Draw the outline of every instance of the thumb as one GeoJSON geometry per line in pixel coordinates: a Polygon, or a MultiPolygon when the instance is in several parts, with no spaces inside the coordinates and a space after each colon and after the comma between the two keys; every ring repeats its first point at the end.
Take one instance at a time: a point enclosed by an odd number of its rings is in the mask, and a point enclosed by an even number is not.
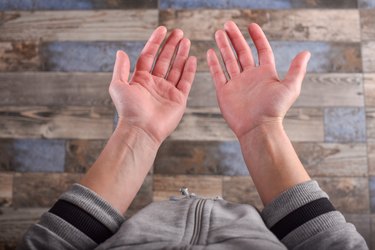
{"type": "Polygon", "coordinates": [[[306,51],[304,51],[300,53],[293,59],[287,74],[285,77],[284,82],[291,87],[297,89],[299,93],[301,86],[302,82],[306,73],[307,65],[309,60],[311,56],[310,52],[306,51]]]}
{"type": "Polygon", "coordinates": [[[128,55],[123,51],[119,50],[116,54],[116,59],[112,78],[112,82],[118,82],[116,81],[124,82],[128,82],[128,80],[130,69],[130,63],[128,55]]]}

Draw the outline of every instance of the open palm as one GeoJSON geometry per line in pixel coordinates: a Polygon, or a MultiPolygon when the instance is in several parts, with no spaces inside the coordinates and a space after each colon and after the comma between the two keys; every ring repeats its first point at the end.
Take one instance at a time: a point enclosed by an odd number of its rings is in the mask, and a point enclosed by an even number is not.
{"type": "Polygon", "coordinates": [[[256,66],[250,49],[245,39],[238,28],[235,23],[230,21],[225,24],[225,30],[220,30],[215,33],[216,42],[220,50],[230,80],[227,80],[223,70],[220,65],[217,56],[213,50],[208,51],[207,58],[211,73],[215,83],[218,101],[220,108],[225,119],[238,138],[260,125],[271,122],[279,122],[281,123],[286,113],[299,95],[302,81],[306,70],[306,66],[309,58],[309,52],[301,52],[292,62],[289,72],[283,80],[280,80],[276,71],[274,58],[272,50],[263,32],[259,26],[255,24],[249,25],[249,32],[258,52],[259,62],[259,66],[256,66]],[[236,52],[237,58],[233,52],[231,44],[236,52]]]}
{"type": "Polygon", "coordinates": [[[190,41],[183,37],[182,30],[174,30],[170,35],[157,58],[156,56],[160,46],[166,35],[166,31],[165,27],[159,27],[154,32],[142,51],[137,63],[134,73],[130,81],[128,81],[130,66],[129,58],[124,52],[118,51],[112,81],[110,87],[110,93],[119,115],[119,123],[125,124],[142,130],[160,144],[177,126],[183,115],[186,105],[187,98],[195,75],[196,67],[196,59],[188,56],[190,48],[190,41]],[[175,53],[177,47],[178,48],[175,58],[172,63],[172,58],[175,53]],[[155,66],[153,65],[156,57],[155,66]]]}

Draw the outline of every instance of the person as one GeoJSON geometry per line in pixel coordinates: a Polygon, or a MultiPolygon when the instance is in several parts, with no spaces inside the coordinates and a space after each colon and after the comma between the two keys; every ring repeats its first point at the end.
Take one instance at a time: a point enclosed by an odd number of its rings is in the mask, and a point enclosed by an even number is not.
{"type": "Polygon", "coordinates": [[[294,58],[284,79],[280,80],[275,67],[275,60],[270,44],[260,27],[253,22],[247,28],[257,50],[259,65],[255,63],[250,47],[234,22],[229,21],[215,33],[215,39],[225,66],[223,70],[214,49],[207,50],[207,60],[215,86],[219,106],[225,120],[238,139],[244,159],[265,208],[260,212],[250,205],[232,203],[219,198],[208,198],[191,195],[184,189],[185,194],[182,198],[152,203],[130,218],[123,217],[150,169],[161,144],[175,129],[182,118],[197,67],[197,58],[189,56],[190,40],[183,37],[183,30],[177,29],[173,30],[158,54],[167,32],[166,27],[159,27],[154,31],[141,53],[129,82],[130,63],[127,54],[122,51],[117,52],[113,75],[109,90],[119,116],[118,125],[98,159],[79,183],[72,186],[70,190],[63,194],[50,210],[43,215],[38,223],[31,226],[24,236],[19,249],[267,249],[367,249],[366,243],[353,225],[346,222],[342,214],[334,208],[325,192],[321,190],[316,181],[311,180],[300,161],[283,127],[283,118],[300,93],[310,53],[305,51],[300,53],[294,58]]]}

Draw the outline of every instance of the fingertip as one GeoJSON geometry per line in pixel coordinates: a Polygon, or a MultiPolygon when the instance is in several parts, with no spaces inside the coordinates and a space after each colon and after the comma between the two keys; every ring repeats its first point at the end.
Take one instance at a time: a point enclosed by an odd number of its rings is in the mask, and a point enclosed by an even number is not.
{"type": "Polygon", "coordinates": [[[183,37],[184,34],[183,30],[176,28],[178,29],[174,29],[173,32],[175,34],[178,36],[183,37]]]}
{"type": "Polygon", "coordinates": [[[219,38],[221,34],[223,34],[224,31],[220,29],[216,31],[215,34],[215,39],[218,39],[219,38]]]}
{"type": "Polygon", "coordinates": [[[155,31],[164,32],[162,33],[167,33],[167,28],[164,26],[159,26],[155,29],[155,31]]]}
{"type": "Polygon", "coordinates": [[[235,22],[231,20],[229,20],[225,22],[224,27],[227,29],[231,27],[231,26],[234,27],[232,26],[237,26],[235,22]]]}

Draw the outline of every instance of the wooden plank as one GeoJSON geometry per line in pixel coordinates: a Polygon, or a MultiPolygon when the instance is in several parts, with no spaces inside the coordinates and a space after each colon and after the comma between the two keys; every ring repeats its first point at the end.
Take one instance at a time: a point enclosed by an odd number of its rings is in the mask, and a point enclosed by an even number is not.
{"type": "Polygon", "coordinates": [[[249,176],[232,176],[234,177],[225,176],[223,179],[223,198],[229,201],[244,204],[249,204],[254,206],[261,211],[263,208],[263,204],[258,194],[254,184],[252,180],[249,176]]]}
{"type": "Polygon", "coordinates": [[[375,176],[375,144],[373,140],[368,142],[367,141],[367,146],[368,164],[368,174],[374,176],[375,176]]]}
{"type": "MultiPolygon", "coordinates": [[[[342,106],[363,106],[364,102],[363,93],[362,74],[317,74],[311,73],[306,75],[302,85],[301,93],[293,107],[319,107],[342,106]]],[[[189,96],[188,103],[188,107],[217,107],[217,100],[214,85],[210,73],[202,72],[198,72],[195,78],[193,86],[189,96]]],[[[373,99],[375,104],[375,86],[374,89],[373,99]]],[[[366,88],[366,99],[368,94],[366,88]]],[[[281,79],[284,77],[280,75],[281,79]]]]}
{"type": "Polygon", "coordinates": [[[364,77],[364,84],[365,102],[366,106],[375,106],[375,74],[364,74],[363,79],[364,77]]]}
{"type": "Polygon", "coordinates": [[[369,179],[370,198],[370,209],[372,213],[375,213],[375,176],[371,176],[369,179]]]}
{"type": "Polygon", "coordinates": [[[115,60],[117,50],[123,50],[128,54],[131,64],[131,70],[133,70],[138,57],[145,44],[145,41],[68,41],[62,42],[53,42],[43,43],[41,46],[41,52],[43,56],[43,69],[47,71],[81,72],[112,72],[115,60]]]}
{"type": "Polygon", "coordinates": [[[361,37],[362,41],[371,41],[375,40],[375,9],[361,9],[360,12],[361,33],[361,37]]]}
{"type": "Polygon", "coordinates": [[[106,139],[111,135],[113,128],[113,123],[114,109],[105,107],[52,107],[42,106],[26,107],[0,106],[0,138],[70,138],[93,139],[106,139]]]}
{"type": "Polygon", "coordinates": [[[34,1],[26,0],[19,0],[15,1],[11,0],[3,0],[0,4],[0,10],[4,11],[11,10],[70,10],[75,10],[108,9],[127,9],[142,8],[140,9],[149,8],[157,8],[157,0],[120,0],[122,1],[104,0],[99,1],[93,0],[85,0],[63,1],[38,0],[34,1]]]}
{"type": "Polygon", "coordinates": [[[328,193],[332,202],[338,210],[344,213],[369,213],[369,185],[367,177],[319,177],[314,179],[316,179],[323,190],[328,193]]]}
{"type": "Polygon", "coordinates": [[[177,174],[212,175],[249,175],[248,170],[243,159],[239,143],[236,141],[229,141],[225,142],[221,141],[176,141],[168,140],[163,143],[158,152],[154,165],[156,174],[165,174],[173,175],[177,174]]]}
{"type": "Polygon", "coordinates": [[[357,1],[353,0],[329,0],[331,1],[317,0],[312,1],[310,0],[301,0],[297,1],[289,0],[270,0],[254,1],[232,0],[208,0],[204,1],[180,0],[160,0],[160,9],[167,9],[171,8],[176,9],[195,9],[200,8],[223,9],[232,9],[236,8],[241,9],[245,8],[256,9],[279,9],[302,8],[317,8],[321,9],[326,8],[332,8],[336,9],[347,8],[357,8],[357,1]]]}
{"type": "Polygon", "coordinates": [[[366,118],[365,111],[363,107],[333,107],[329,108],[326,108],[324,114],[324,115],[325,142],[344,142],[348,143],[353,142],[366,142],[366,118]]]}
{"type": "Polygon", "coordinates": [[[310,10],[306,9],[290,10],[252,10],[248,9],[214,10],[203,9],[193,10],[175,10],[169,9],[160,11],[160,24],[164,25],[169,28],[180,28],[184,30],[187,37],[194,40],[211,40],[215,31],[220,28],[222,28],[225,21],[232,20],[236,22],[244,33],[247,33],[246,28],[249,23],[254,22],[258,23],[264,30],[269,39],[274,40],[324,41],[333,41],[360,42],[359,17],[358,10],[353,9],[343,10],[336,9],[332,10],[310,10]]]}
{"type": "Polygon", "coordinates": [[[70,188],[72,184],[77,183],[83,175],[79,174],[57,173],[15,173],[14,177],[14,181],[13,204],[12,204],[15,208],[24,207],[51,207],[57,200],[59,196],[70,188]]]}
{"type": "Polygon", "coordinates": [[[375,73],[375,41],[370,41],[368,42],[363,42],[362,45],[362,54],[363,68],[363,72],[368,73],[375,73]]]}
{"type": "Polygon", "coordinates": [[[24,11],[14,12],[16,11],[2,12],[0,15],[0,21],[2,24],[0,27],[1,36],[0,41],[6,41],[10,40],[14,41],[27,40],[60,41],[104,41],[143,40],[147,40],[151,33],[158,23],[158,10],[109,10],[87,11],[71,10],[73,11],[38,11],[32,12],[24,11]]]}
{"type": "MultiPolygon", "coordinates": [[[[349,43],[345,42],[341,43],[320,42],[296,41],[270,41],[275,57],[277,70],[282,73],[288,71],[292,59],[300,52],[304,50],[310,51],[312,55],[308,65],[307,71],[313,73],[357,73],[362,71],[361,47],[359,43],[349,43]]],[[[209,71],[209,70],[206,60],[206,53],[209,48],[216,48],[214,41],[193,41],[191,48],[191,54],[197,56],[198,66],[198,71],[209,71]]],[[[258,58],[254,47],[250,41],[248,41],[252,49],[254,57],[258,58]]]]}
{"type": "MultiPolygon", "coordinates": [[[[186,140],[190,141],[194,140],[207,141],[205,140],[223,141],[234,140],[236,138],[231,130],[229,129],[218,108],[202,108],[200,109],[187,109],[181,122],[174,133],[169,138],[173,140],[186,140]]],[[[292,108],[287,114],[284,121],[285,128],[292,141],[324,141],[323,117],[323,113],[321,109],[308,108],[300,109],[296,109],[292,108]]]]}
{"type": "Polygon", "coordinates": [[[220,176],[188,175],[176,175],[170,176],[158,175],[154,175],[153,182],[153,187],[154,193],[153,200],[156,201],[168,200],[172,196],[180,197],[181,195],[179,191],[181,187],[188,187],[190,193],[194,193],[197,195],[205,197],[213,198],[217,196],[222,196],[222,177],[220,176]]]}
{"type": "Polygon", "coordinates": [[[112,107],[112,102],[108,92],[109,83],[111,79],[111,73],[75,73],[43,72],[19,72],[15,73],[0,73],[0,105],[5,106],[20,106],[57,105],[63,106],[68,104],[72,106],[103,106],[112,107]]]}
{"type": "Polygon", "coordinates": [[[358,0],[358,6],[361,8],[375,8],[375,1],[373,0],[358,0]]]}
{"type": "Polygon", "coordinates": [[[39,45],[37,42],[29,41],[17,41],[15,42],[0,42],[0,72],[9,71],[36,71],[41,70],[42,66],[41,65],[41,60],[39,52],[39,45]]]}
{"type": "MultiPolygon", "coordinates": [[[[375,233],[375,214],[371,214],[370,216],[371,230],[371,235],[374,235],[375,233]]],[[[372,250],[375,246],[375,237],[371,237],[371,244],[368,246],[372,247],[372,250]]],[[[375,6],[375,1],[374,3],[374,8],[375,6]]]]}
{"type": "Polygon", "coordinates": [[[13,174],[11,173],[0,173],[0,207],[6,207],[10,206],[12,202],[13,184],[13,174]]]}
{"type": "Polygon", "coordinates": [[[366,138],[368,143],[374,143],[375,141],[375,107],[367,107],[365,111],[366,113],[366,133],[367,137],[366,138]]]}
{"type": "Polygon", "coordinates": [[[334,176],[344,176],[348,177],[353,176],[367,176],[367,151],[366,144],[363,143],[359,144],[352,144],[324,143],[302,142],[295,142],[293,145],[302,163],[310,175],[314,177],[323,176],[323,177],[334,176]]]}

